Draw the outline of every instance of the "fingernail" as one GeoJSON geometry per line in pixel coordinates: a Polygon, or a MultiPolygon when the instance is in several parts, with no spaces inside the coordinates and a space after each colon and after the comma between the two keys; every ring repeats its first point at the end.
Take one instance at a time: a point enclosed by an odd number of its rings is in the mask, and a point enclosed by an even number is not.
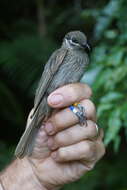
{"type": "Polygon", "coordinates": [[[55,105],[58,104],[62,103],[63,101],[63,96],[59,94],[54,94],[50,96],[49,97],[48,99],[50,103],[55,105]]]}
{"type": "Polygon", "coordinates": [[[50,123],[46,123],[45,128],[46,132],[50,135],[52,135],[54,133],[53,129],[53,125],[50,123]]]}

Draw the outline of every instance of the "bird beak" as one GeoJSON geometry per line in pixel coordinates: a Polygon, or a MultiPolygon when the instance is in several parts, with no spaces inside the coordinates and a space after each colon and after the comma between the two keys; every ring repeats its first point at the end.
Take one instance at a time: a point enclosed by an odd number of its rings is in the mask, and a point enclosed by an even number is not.
{"type": "Polygon", "coordinates": [[[90,52],[91,48],[89,44],[86,44],[86,47],[90,52]]]}
{"type": "Polygon", "coordinates": [[[88,50],[89,52],[91,49],[89,45],[90,44],[84,43],[86,44],[82,44],[82,46],[83,48],[88,50]]]}

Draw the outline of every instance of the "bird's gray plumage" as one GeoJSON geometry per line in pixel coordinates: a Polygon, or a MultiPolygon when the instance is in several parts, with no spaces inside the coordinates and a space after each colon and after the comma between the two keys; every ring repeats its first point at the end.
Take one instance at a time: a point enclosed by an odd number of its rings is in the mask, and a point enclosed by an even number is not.
{"type": "Polygon", "coordinates": [[[36,91],[34,105],[34,112],[31,119],[32,119],[31,122],[25,131],[19,142],[15,152],[15,155],[20,158],[25,156],[26,155],[31,155],[34,145],[34,143],[35,137],[41,125],[44,120],[48,119],[50,116],[52,112],[52,108],[48,106],[47,101],[47,99],[48,95],[56,89],[64,85],[71,83],[78,82],[81,78],[84,73],[85,68],[86,66],[89,62],[87,54],[84,50],[85,44],[87,45],[87,42],[86,37],[82,32],[78,31],[74,31],[67,34],[64,39],[61,48],[55,51],[51,56],[49,60],[45,66],[44,71],[41,77],[38,87],[36,91]]]}

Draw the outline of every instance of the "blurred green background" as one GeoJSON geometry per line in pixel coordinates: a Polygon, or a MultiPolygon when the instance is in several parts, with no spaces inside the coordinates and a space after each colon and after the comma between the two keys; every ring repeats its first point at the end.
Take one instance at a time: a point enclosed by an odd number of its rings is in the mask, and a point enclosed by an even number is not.
{"type": "Polygon", "coordinates": [[[44,65],[53,51],[61,45],[61,40],[68,31],[75,30],[82,30],[87,36],[89,41],[93,48],[90,56],[91,64],[83,80],[88,82],[93,87],[93,100],[97,107],[98,120],[99,126],[104,128],[105,134],[104,141],[107,147],[106,155],[97,165],[94,170],[90,172],[79,181],[68,185],[63,188],[65,190],[115,190],[127,190],[127,150],[126,146],[127,134],[127,50],[127,0],[99,0],[95,2],[94,0],[37,0],[21,0],[17,1],[1,0],[0,3],[0,107],[1,111],[0,118],[0,169],[4,168],[9,163],[13,156],[13,152],[18,141],[25,127],[25,123],[29,112],[33,105],[34,92],[43,69],[44,65]]]}

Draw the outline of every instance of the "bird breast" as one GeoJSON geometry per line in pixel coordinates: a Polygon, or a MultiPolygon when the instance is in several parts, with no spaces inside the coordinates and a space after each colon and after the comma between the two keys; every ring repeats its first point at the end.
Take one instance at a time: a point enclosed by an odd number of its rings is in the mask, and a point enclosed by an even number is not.
{"type": "Polygon", "coordinates": [[[53,90],[69,83],[71,83],[78,82],[81,78],[85,71],[85,68],[88,63],[88,58],[87,54],[81,51],[68,50],[66,57],[65,57],[63,62],[60,66],[52,81],[50,85],[50,88],[48,90],[49,95],[53,90]]]}

